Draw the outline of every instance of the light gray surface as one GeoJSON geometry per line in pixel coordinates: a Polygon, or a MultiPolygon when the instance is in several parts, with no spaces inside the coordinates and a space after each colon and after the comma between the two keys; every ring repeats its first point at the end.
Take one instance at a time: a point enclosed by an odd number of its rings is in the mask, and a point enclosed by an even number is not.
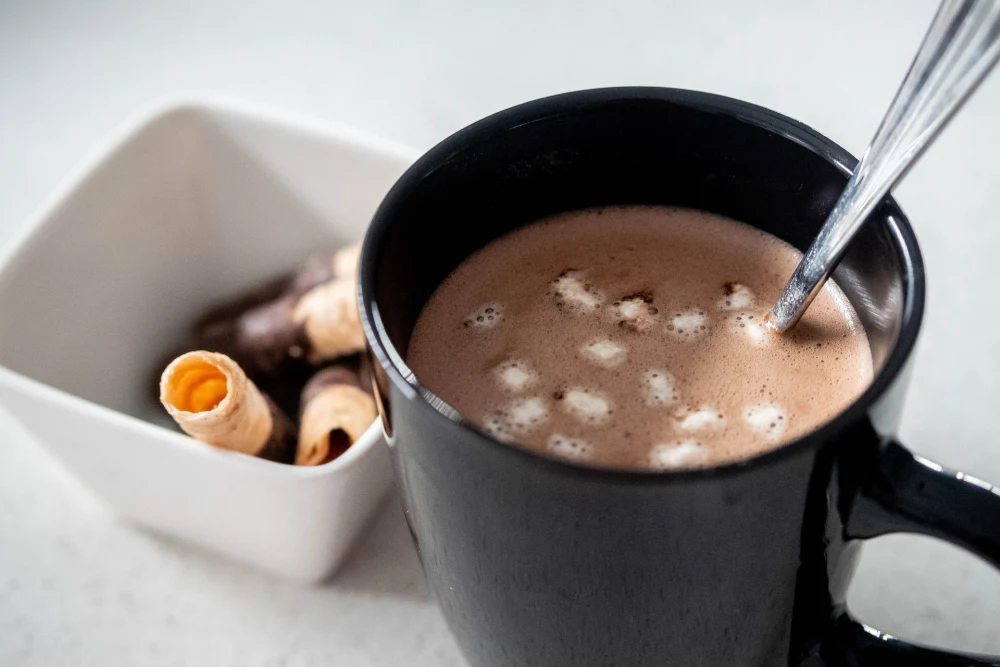
{"type": "MultiPolygon", "coordinates": [[[[221,92],[346,122],[421,148],[493,110],[545,94],[601,85],[650,84],[702,89],[746,99],[803,120],[857,153],[863,149],[903,73],[936,6],[932,0],[743,3],[601,2],[441,2],[287,3],[61,3],[16,1],[0,3],[0,240],[5,240],[79,159],[126,116],[158,97],[190,90],[221,92]]],[[[7,417],[0,414],[0,665],[439,665],[462,664],[424,583],[396,505],[390,505],[340,575],[321,589],[300,589],[126,526],[106,514],[7,417]]],[[[903,430],[904,439],[921,454],[1000,482],[1000,319],[997,314],[996,258],[1000,252],[1000,77],[988,81],[897,192],[923,243],[930,283],[929,309],[903,430]]],[[[900,536],[869,544],[851,593],[852,607],[864,620],[899,635],[953,647],[1000,653],[1000,575],[966,554],[924,538],[900,536]]]]}

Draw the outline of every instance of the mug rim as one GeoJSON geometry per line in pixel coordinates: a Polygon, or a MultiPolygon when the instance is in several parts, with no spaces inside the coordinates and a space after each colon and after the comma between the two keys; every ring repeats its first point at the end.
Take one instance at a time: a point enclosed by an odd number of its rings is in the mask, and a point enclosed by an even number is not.
{"type": "Polygon", "coordinates": [[[575,91],[539,98],[496,112],[455,132],[424,153],[394,184],[376,210],[364,239],[359,265],[359,310],[369,349],[392,383],[407,399],[421,402],[436,415],[480,436],[484,443],[576,474],[637,480],[690,480],[719,477],[793,457],[803,450],[829,440],[863,416],[897,379],[912,354],[922,323],[927,292],[922,254],[910,223],[892,196],[887,194],[882,203],[896,209],[899,215],[890,214],[878,221],[888,229],[892,244],[901,259],[903,296],[899,335],[883,366],[863,393],[832,419],[801,437],[749,458],[710,467],[672,470],[634,470],[591,467],[577,462],[548,457],[516,444],[498,441],[421,386],[387,335],[374,295],[375,253],[392,222],[397,204],[414,193],[425,176],[475,139],[480,141],[530,123],[576,113],[581,106],[614,101],[663,101],[700,112],[729,116],[743,124],[752,125],[799,144],[849,177],[858,160],[841,146],[805,124],[759,105],[707,92],[665,87],[611,87],[575,91]]]}

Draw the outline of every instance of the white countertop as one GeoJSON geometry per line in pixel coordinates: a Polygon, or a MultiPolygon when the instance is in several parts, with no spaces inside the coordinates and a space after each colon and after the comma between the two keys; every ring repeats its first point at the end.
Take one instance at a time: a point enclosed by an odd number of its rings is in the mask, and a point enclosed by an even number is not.
{"type": "MultiPolygon", "coordinates": [[[[406,1],[245,3],[63,2],[16,0],[0,4],[0,242],[7,239],[67,172],[126,116],[157,98],[187,91],[221,92],[358,126],[422,149],[485,114],[545,94],[604,85],[645,84],[695,88],[746,99],[803,120],[859,154],[872,134],[934,11],[934,0],[826,3],[797,1],[688,3],[644,0],[630,3],[406,1]]],[[[132,527],[108,514],[6,415],[0,414],[0,665],[185,665],[461,665],[457,651],[429,595],[394,498],[340,573],[322,588],[298,588],[132,527]]],[[[929,308],[902,435],[913,449],[940,462],[1000,482],[1000,319],[996,271],[1000,242],[1000,78],[989,80],[897,191],[924,247],[930,287],[929,308]]],[[[850,596],[853,610],[865,621],[905,638],[1000,654],[1000,575],[969,555],[926,538],[895,536],[868,545],[850,596]]]]}

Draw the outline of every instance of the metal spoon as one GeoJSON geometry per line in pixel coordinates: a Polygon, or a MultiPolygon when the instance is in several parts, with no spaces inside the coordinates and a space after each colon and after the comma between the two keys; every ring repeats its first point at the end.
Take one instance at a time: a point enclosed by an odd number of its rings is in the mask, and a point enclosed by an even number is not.
{"type": "Polygon", "coordinates": [[[785,332],[796,324],[839,261],[845,250],[870,213],[929,145],[996,63],[1000,53],[1000,0],[943,0],[908,72],[874,137],[821,230],[791,277],[768,317],[768,325],[779,332],[785,332]]]}

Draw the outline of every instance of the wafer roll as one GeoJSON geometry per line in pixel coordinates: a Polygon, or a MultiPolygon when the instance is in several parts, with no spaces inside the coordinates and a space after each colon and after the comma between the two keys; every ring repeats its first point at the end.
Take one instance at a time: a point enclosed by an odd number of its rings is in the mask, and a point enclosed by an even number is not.
{"type": "Polygon", "coordinates": [[[369,389],[362,388],[362,381],[358,372],[344,366],[331,366],[317,373],[307,384],[303,390],[298,449],[296,457],[296,465],[321,465],[338,457],[360,438],[377,416],[375,403],[369,389]]]}
{"type": "MultiPolygon", "coordinates": [[[[318,370],[315,366],[305,365],[288,367],[281,373],[274,377],[263,377],[254,380],[259,389],[272,399],[286,415],[301,415],[301,402],[303,389],[310,379],[317,374],[318,370]]],[[[371,387],[371,377],[369,365],[361,354],[343,357],[339,357],[330,364],[356,370],[359,375],[361,388],[367,390],[371,387]]]]}
{"type": "Polygon", "coordinates": [[[200,351],[183,354],[169,364],[161,376],[160,401],[180,427],[195,439],[217,447],[279,462],[291,463],[295,457],[296,434],[294,425],[250,380],[236,362],[222,354],[200,351]]]}
{"type": "Polygon", "coordinates": [[[317,364],[339,357],[359,353],[364,349],[365,340],[357,304],[357,282],[354,278],[334,280],[314,288],[301,297],[295,306],[292,316],[293,322],[302,327],[307,341],[306,358],[310,363],[317,364]]]}
{"type": "Polygon", "coordinates": [[[289,294],[246,311],[237,317],[208,323],[195,332],[195,347],[225,354],[236,360],[252,377],[273,377],[291,367],[305,364],[318,365],[335,358],[358,353],[364,348],[364,337],[356,302],[356,281],[352,278],[336,280],[319,285],[300,296],[289,294]]]}
{"type": "MultiPolygon", "coordinates": [[[[205,331],[222,323],[223,328],[235,318],[253,308],[273,301],[289,291],[293,278],[290,274],[266,282],[230,301],[215,305],[203,314],[194,325],[194,331],[205,331]]],[[[189,335],[184,343],[177,345],[158,358],[156,363],[150,369],[148,384],[151,402],[155,403],[159,400],[162,371],[170,362],[185,352],[194,349],[201,349],[205,348],[189,335]]],[[[297,403],[302,385],[309,378],[305,378],[294,393],[294,402],[297,403]]],[[[295,414],[294,410],[288,414],[295,414]]]]}
{"type": "Polygon", "coordinates": [[[228,320],[238,317],[249,310],[288,295],[300,296],[315,287],[335,279],[355,279],[360,255],[361,243],[346,246],[334,252],[321,253],[310,256],[296,273],[278,277],[260,285],[231,300],[213,307],[195,324],[195,329],[199,329],[213,322],[228,320]]]}

